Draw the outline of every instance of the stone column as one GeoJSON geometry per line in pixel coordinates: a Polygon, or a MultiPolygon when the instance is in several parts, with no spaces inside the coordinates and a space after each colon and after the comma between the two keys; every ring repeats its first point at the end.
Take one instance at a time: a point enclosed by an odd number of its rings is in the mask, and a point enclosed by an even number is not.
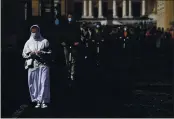
{"type": "Polygon", "coordinates": [[[89,13],[88,17],[90,18],[94,18],[93,15],[93,9],[92,11],[93,7],[92,4],[92,0],[89,0],[89,13]]]}
{"type": "Polygon", "coordinates": [[[116,0],[113,0],[113,18],[118,18],[117,13],[117,7],[116,0]]]}
{"type": "Polygon", "coordinates": [[[127,18],[126,11],[126,0],[123,0],[122,3],[122,16],[123,18],[127,18]]]}
{"type": "Polygon", "coordinates": [[[25,20],[27,20],[27,3],[25,3],[25,20]]]}
{"type": "Polygon", "coordinates": [[[87,0],[83,0],[83,14],[82,18],[87,18],[87,0]]]}
{"type": "Polygon", "coordinates": [[[132,13],[132,2],[133,1],[129,0],[129,18],[133,18],[132,13]]]}
{"type": "Polygon", "coordinates": [[[145,15],[145,8],[146,4],[145,6],[145,0],[142,0],[142,13],[141,14],[142,16],[145,15]]]}
{"type": "Polygon", "coordinates": [[[98,11],[98,18],[105,18],[103,17],[102,6],[102,0],[99,0],[98,3],[99,4],[98,11]]]}

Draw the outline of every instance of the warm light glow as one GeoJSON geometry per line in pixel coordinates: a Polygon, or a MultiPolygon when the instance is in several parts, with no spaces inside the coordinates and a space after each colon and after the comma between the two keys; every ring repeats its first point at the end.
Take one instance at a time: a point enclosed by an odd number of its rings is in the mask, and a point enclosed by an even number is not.
{"type": "Polygon", "coordinates": [[[39,6],[39,0],[32,0],[32,16],[39,16],[39,11],[40,13],[39,6]]]}

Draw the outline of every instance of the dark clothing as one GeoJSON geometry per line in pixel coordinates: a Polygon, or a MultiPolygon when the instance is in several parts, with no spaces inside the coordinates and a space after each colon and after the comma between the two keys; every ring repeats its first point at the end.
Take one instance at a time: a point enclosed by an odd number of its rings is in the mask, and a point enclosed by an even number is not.
{"type": "Polygon", "coordinates": [[[73,23],[69,24],[67,23],[65,24],[61,27],[61,28],[63,32],[62,33],[63,36],[61,40],[63,41],[61,42],[65,42],[68,46],[73,46],[74,43],[79,41],[80,39],[80,25],[77,23],[73,23]]]}
{"type": "Polygon", "coordinates": [[[74,79],[75,69],[75,64],[77,52],[75,51],[77,51],[77,47],[73,44],[76,42],[79,42],[80,40],[80,24],[74,22],[70,23],[69,24],[67,20],[65,23],[60,26],[61,28],[61,33],[60,40],[61,44],[63,41],[66,45],[64,47],[64,53],[65,57],[66,65],[68,68],[70,75],[69,75],[71,78],[72,81],[74,79]],[[70,57],[70,52],[71,54],[71,59],[69,59],[70,57]],[[70,46],[72,46],[71,50],[70,47],[70,46]]]}

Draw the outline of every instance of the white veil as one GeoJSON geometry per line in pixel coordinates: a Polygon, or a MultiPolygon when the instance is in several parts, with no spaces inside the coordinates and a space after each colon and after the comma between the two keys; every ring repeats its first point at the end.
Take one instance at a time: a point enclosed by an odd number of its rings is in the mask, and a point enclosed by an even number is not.
{"type": "Polygon", "coordinates": [[[38,28],[37,37],[38,38],[34,38],[31,34],[29,39],[36,40],[44,40],[44,39],[40,33],[40,27],[37,25],[33,25],[30,27],[30,31],[31,33],[31,29],[34,27],[37,27],[38,28]]]}

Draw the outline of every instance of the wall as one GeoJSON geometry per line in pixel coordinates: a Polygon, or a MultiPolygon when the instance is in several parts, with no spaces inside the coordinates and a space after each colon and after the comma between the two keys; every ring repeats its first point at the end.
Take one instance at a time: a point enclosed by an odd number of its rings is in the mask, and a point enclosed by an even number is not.
{"type": "Polygon", "coordinates": [[[174,1],[171,0],[165,1],[158,0],[157,3],[157,17],[158,15],[157,20],[157,27],[162,27],[166,30],[168,28],[170,28],[171,24],[170,26],[170,22],[174,20],[174,1]]]}
{"type": "Polygon", "coordinates": [[[164,23],[165,18],[164,20],[165,16],[165,1],[157,1],[157,27],[164,27],[165,25],[165,21],[164,23]]]}
{"type": "Polygon", "coordinates": [[[165,27],[166,29],[171,27],[170,22],[174,20],[174,1],[170,0],[166,1],[164,2],[166,2],[165,7],[166,7],[165,10],[165,27]]]}

